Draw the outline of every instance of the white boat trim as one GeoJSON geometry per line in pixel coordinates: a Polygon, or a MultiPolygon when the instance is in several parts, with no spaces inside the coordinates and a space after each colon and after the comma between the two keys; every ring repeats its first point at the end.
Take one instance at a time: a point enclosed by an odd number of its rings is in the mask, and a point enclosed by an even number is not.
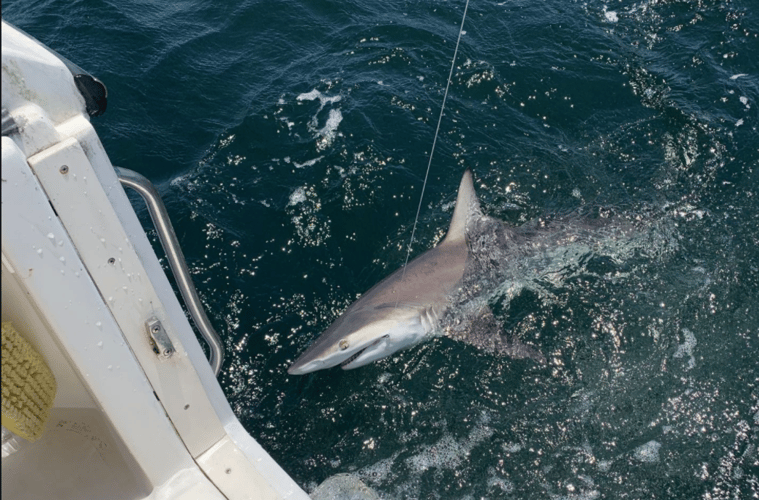
{"type": "Polygon", "coordinates": [[[307,495],[245,430],[234,415],[212,371],[88,117],[84,103],[66,66],[43,46],[2,21],[2,101],[18,130],[2,137],[2,321],[11,321],[45,359],[57,379],[59,389],[43,439],[2,460],[2,493],[10,498],[96,498],[107,492],[107,498],[152,498],[307,499],[307,495]],[[169,357],[156,355],[144,325],[152,317],[159,319],[176,351],[169,357]],[[95,467],[99,475],[81,473],[95,467]]]}

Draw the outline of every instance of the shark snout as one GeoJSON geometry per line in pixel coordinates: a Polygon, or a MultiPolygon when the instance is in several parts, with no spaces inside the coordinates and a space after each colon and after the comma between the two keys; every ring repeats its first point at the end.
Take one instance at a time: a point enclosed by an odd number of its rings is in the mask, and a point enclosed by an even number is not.
{"type": "Polygon", "coordinates": [[[292,364],[288,369],[288,373],[292,375],[302,375],[316,371],[340,365],[345,369],[349,369],[348,365],[350,365],[366,351],[375,346],[388,336],[386,335],[377,339],[351,349],[339,349],[336,351],[332,349],[320,351],[316,349],[307,351],[292,364]]]}
{"type": "Polygon", "coordinates": [[[298,361],[291,366],[287,370],[290,375],[302,375],[325,368],[324,363],[320,360],[313,360],[305,363],[298,361]]]}

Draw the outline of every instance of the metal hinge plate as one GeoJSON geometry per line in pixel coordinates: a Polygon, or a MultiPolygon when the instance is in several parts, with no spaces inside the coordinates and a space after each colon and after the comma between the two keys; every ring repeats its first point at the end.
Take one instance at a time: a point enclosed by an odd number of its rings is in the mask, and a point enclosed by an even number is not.
{"type": "Polygon", "coordinates": [[[156,317],[152,317],[144,323],[151,338],[154,352],[162,359],[169,359],[174,354],[175,350],[171,341],[161,322],[156,317]]]}

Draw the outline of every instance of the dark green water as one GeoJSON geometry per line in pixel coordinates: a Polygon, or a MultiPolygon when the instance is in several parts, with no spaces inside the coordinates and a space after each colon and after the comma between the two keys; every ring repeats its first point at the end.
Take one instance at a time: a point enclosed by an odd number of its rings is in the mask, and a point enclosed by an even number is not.
{"type": "Polygon", "coordinates": [[[492,305],[501,322],[550,358],[548,367],[493,356],[447,339],[436,339],[353,372],[334,369],[300,377],[286,375],[286,368],[355,298],[404,261],[464,2],[336,1],[239,2],[53,1],[4,1],[2,16],[101,78],[110,88],[109,112],[94,123],[114,164],[138,170],[156,182],[167,204],[200,293],[228,350],[221,382],[241,422],[307,491],[335,472],[353,472],[386,498],[743,499],[759,498],[759,6],[754,0],[642,1],[471,1],[413,251],[415,255],[432,245],[446,230],[461,173],[471,167],[485,212],[516,226],[554,214],[582,213],[600,207],[629,220],[656,220],[660,246],[590,262],[575,276],[497,299],[492,305]]]}

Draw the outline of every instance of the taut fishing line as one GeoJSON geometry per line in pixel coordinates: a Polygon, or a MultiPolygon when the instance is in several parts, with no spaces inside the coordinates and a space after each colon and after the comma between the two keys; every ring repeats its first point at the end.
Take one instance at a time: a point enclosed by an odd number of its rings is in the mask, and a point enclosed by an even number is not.
{"type": "Polygon", "coordinates": [[[440,127],[444,113],[445,105],[455,65],[458,49],[463,32],[463,28],[470,0],[466,0],[466,2],[457,39],[446,86],[434,137],[428,163],[420,196],[419,204],[417,210],[407,251],[407,255],[404,263],[402,279],[405,275],[406,267],[408,263],[419,217],[422,205],[425,190],[432,162],[440,127]]]}

